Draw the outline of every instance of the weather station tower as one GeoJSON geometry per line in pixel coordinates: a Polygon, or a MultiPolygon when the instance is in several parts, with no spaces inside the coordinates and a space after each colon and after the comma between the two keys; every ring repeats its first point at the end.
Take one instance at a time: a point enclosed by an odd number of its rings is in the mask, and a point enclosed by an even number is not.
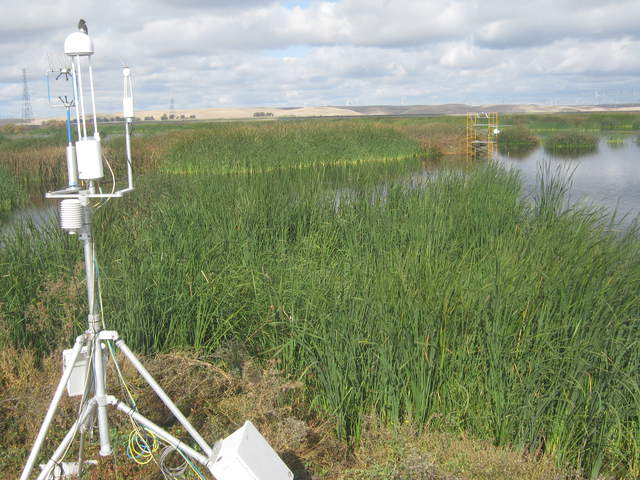
{"type": "Polygon", "coordinates": [[[81,20],[76,31],[67,36],[63,46],[67,64],[57,70],[48,72],[47,81],[60,82],[68,86],[68,94],[57,95],[60,105],[66,108],[68,144],[66,151],[68,182],[66,187],[46,193],[46,198],[60,201],[60,227],[69,234],[79,239],[83,247],[87,298],[86,330],[76,338],[73,348],[64,351],[62,374],[19,480],[28,480],[34,474],[38,480],[62,479],[81,476],[84,469],[97,461],[84,459],[93,433],[97,431],[97,448],[100,456],[105,457],[113,455],[110,415],[119,414],[129,418],[133,427],[126,456],[135,461],[140,455],[152,457],[164,478],[176,478],[188,470],[199,479],[212,478],[219,480],[293,480],[293,474],[252,423],[248,421],[232,434],[211,444],[205,440],[139,360],[117,331],[108,329],[104,317],[100,287],[97,248],[93,233],[93,220],[95,208],[134,192],[131,146],[131,126],[134,120],[132,70],[127,65],[122,69],[123,89],[123,132],[125,146],[122,171],[126,173],[126,178],[116,180],[115,169],[102,154],[102,144],[96,116],[96,100],[92,62],[94,46],[85,21],[81,20]],[[181,426],[184,433],[178,438],[140,412],[136,400],[119,365],[118,349],[181,426]],[[49,433],[65,390],[69,396],[79,398],[77,414],[63,438],[57,445],[47,445],[49,433]],[[124,398],[120,399],[108,391],[107,366],[112,361],[124,398]],[[45,445],[52,455],[36,468],[42,450],[45,445]],[[71,456],[73,445],[77,445],[75,461],[64,461],[71,456]],[[105,164],[109,173],[105,181],[105,164]],[[74,122],[71,113],[72,109],[76,112],[74,122]]]}

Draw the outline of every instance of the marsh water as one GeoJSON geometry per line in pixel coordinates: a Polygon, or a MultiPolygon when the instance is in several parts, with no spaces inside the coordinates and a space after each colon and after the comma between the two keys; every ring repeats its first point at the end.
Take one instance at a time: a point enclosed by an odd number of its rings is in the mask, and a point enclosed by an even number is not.
{"type": "MultiPolygon", "coordinates": [[[[570,203],[605,208],[611,213],[615,212],[618,223],[622,226],[629,225],[640,213],[640,146],[635,135],[630,135],[614,144],[608,142],[609,136],[601,136],[596,150],[588,153],[571,155],[560,155],[547,151],[541,146],[525,153],[519,152],[514,154],[507,152],[497,154],[496,160],[505,167],[517,169],[520,173],[524,183],[526,193],[531,196],[535,191],[541,170],[546,168],[554,175],[560,175],[570,182],[571,186],[568,199],[570,203]]],[[[33,206],[15,211],[0,226],[0,233],[7,232],[17,225],[27,222],[39,229],[56,219],[57,211],[56,206],[47,201],[42,207],[33,206]]],[[[447,163],[436,165],[421,163],[419,166],[412,162],[399,166],[394,174],[409,180],[409,185],[413,188],[421,188],[424,184],[425,179],[437,174],[438,169],[447,163]]],[[[348,203],[353,192],[344,180],[335,184],[336,207],[345,201],[348,203]]],[[[384,174],[376,179],[382,189],[376,194],[384,196],[388,178],[384,174]]],[[[392,172],[386,171],[387,176],[392,172]]]]}
{"type": "Polygon", "coordinates": [[[540,171],[546,167],[554,174],[558,174],[570,181],[569,202],[575,204],[602,207],[615,214],[622,225],[629,225],[640,213],[640,147],[634,134],[621,138],[617,143],[610,143],[608,135],[601,137],[595,151],[578,155],[558,155],[545,150],[542,145],[525,154],[498,153],[497,161],[505,166],[516,169],[521,173],[527,192],[531,193],[535,189],[540,171]]]}

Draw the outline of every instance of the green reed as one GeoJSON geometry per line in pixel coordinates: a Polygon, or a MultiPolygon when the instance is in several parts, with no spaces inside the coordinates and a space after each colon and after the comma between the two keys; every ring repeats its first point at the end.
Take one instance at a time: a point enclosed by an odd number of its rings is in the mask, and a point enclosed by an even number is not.
{"type": "Polygon", "coordinates": [[[596,151],[598,146],[598,137],[595,135],[575,130],[563,131],[552,134],[545,138],[544,142],[544,146],[547,151],[560,155],[565,154],[569,155],[590,153],[596,151]]]}
{"type": "Polygon", "coordinates": [[[16,179],[4,168],[0,167],[0,223],[12,211],[17,208],[26,204],[27,196],[16,179]]]}
{"type": "MultiPolygon", "coordinates": [[[[308,399],[318,410],[333,415],[340,435],[357,442],[365,415],[374,414],[391,423],[410,421],[421,427],[463,432],[525,449],[553,453],[561,464],[581,467],[593,479],[602,472],[634,479],[640,471],[640,387],[637,374],[640,363],[637,289],[640,285],[640,243],[634,227],[622,235],[610,234],[606,217],[598,211],[564,209],[563,186],[546,177],[531,202],[523,198],[519,177],[494,166],[481,166],[465,171],[426,172],[403,134],[378,125],[300,122],[298,134],[294,125],[221,126],[175,143],[158,172],[141,178],[136,194],[97,211],[96,237],[107,326],[120,330],[132,346],[143,352],[196,348],[221,358],[232,348],[262,359],[276,358],[288,374],[305,382],[308,399]]],[[[17,233],[0,253],[1,318],[6,343],[44,350],[70,315],[50,293],[59,274],[74,280],[81,257],[80,243],[52,228],[43,232],[17,233]]],[[[74,329],[81,330],[84,319],[77,315],[74,329]]]]}
{"type": "Polygon", "coordinates": [[[529,129],[521,125],[517,125],[513,127],[505,127],[500,133],[498,137],[498,148],[500,152],[504,154],[523,155],[528,153],[537,147],[540,142],[539,138],[529,129]]]}

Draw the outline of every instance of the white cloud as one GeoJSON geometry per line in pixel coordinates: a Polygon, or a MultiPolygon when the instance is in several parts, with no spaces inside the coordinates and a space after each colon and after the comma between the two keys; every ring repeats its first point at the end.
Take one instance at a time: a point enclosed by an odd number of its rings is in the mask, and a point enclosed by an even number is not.
{"type": "Polygon", "coordinates": [[[34,109],[38,115],[53,114],[44,107],[45,88],[40,78],[48,64],[45,52],[60,52],[65,36],[74,30],[79,15],[86,19],[96,48],[95,65],[100,109],[118,110],[121,63],[132,65],[136,75],[137,100],[140,107],[167,107],[172,96],[179,107],[270,105],[466,102],[515,102],[555,100],[569,102],[594,90],[630,91],[628,100],[640,101],[632,96],[640,69],[639,0],[535,0],[527,2],[456,0],[351,0],[303,2],[300,7],[284,1],[239,0],[234,2],[195,0],[86,1],[79,12],[77,2],[35,0],[19,3],[3,0],[0,23],[0,116],[15,116],[21,101],[21,68],[28,68],[34,109]]]}

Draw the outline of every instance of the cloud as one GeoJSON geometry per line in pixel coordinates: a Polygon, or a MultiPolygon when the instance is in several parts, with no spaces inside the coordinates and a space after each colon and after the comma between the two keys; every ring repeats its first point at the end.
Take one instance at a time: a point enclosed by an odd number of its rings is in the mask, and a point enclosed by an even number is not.
{"type": "Polygon", "coordinates": [[[311,0],[302,2],[246,0],[187,0],[183,3],[166,0],[141,0],[85,1],[79,11],[77,2],[36,0],[4,5],[0,28],[0,116],[14,116],[20,109],[22,87],[21,68],[27,68],[36,115],[58,114],[45,107],[46,88],[41,80],[53,54],[60,55],[64,38],[75,29],[79,15],[86,19],[97,51],[94,60],[99,108],[106,111],[119,109],[121,64],[131,65],[136,77],[136,100],[139,108],[167,107],[172,96],[179,107],[326,104],[480,102],[573,101],[609,87],[632,93],[619,99],[640,101],[632,95],[640,68],[637,53],[640,40],[637,17],[640,0],[603,1],[585,0],[533,0],[529,2],[458,0],[311,0]]]}

